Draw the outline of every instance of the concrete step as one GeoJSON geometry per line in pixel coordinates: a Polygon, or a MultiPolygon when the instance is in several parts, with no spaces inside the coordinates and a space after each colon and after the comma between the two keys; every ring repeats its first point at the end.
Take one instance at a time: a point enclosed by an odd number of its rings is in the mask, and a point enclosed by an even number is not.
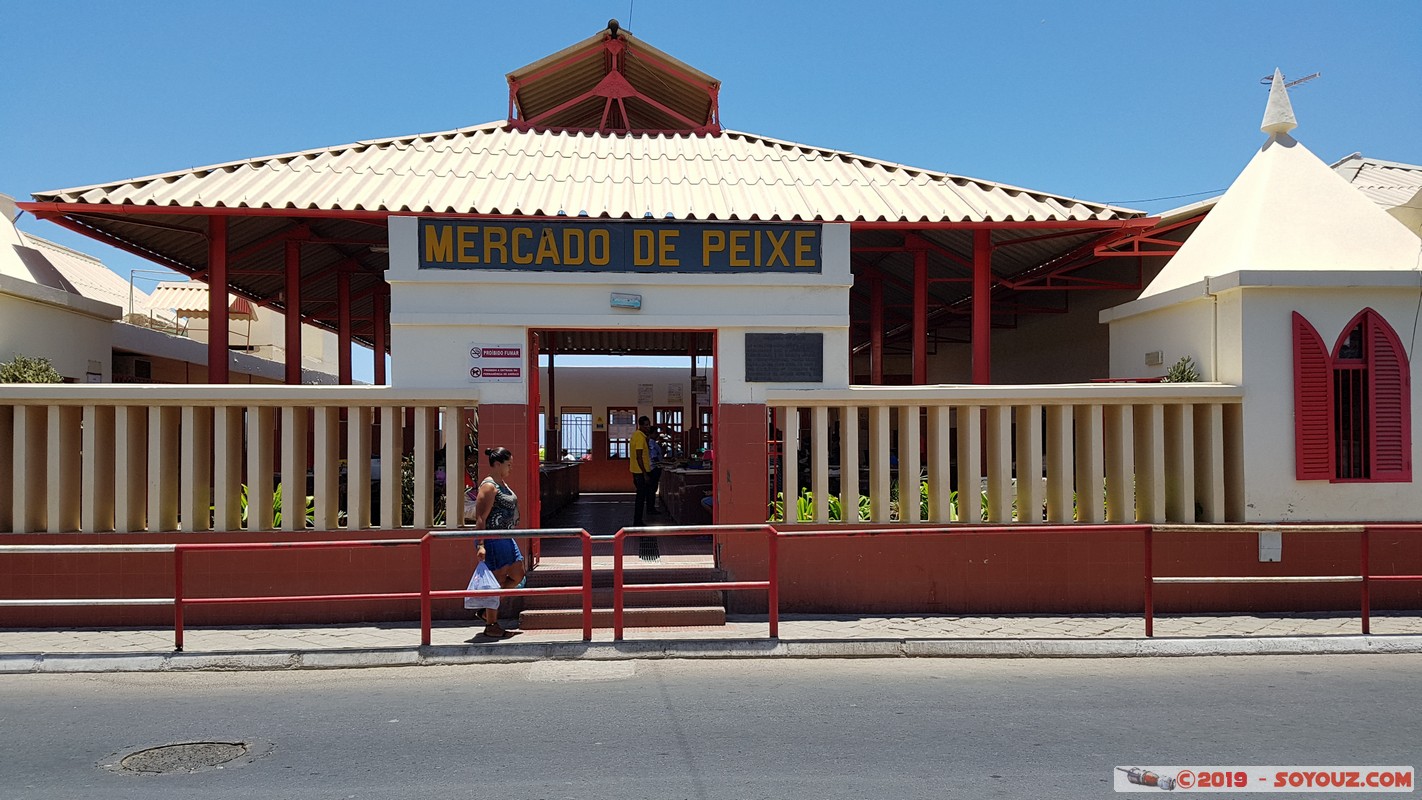
{"type": "MultiPolygon", "coordinates": [[[[722,592],[710,590],[704,591],[673,591],[629,592],[623,596],[626,608],[724,606],[724,597],[722,592]]],[[[553,595],[549,596],[524,596],[524,610],[581,609],[582,599],[580,595],[553,595]]],[[[613,592],[611,587],[597,587],[593,593],[593,604],[595,608],[611,608],[613,603],[613,592]]]]}
{"type": "MultiPolygon", "coordinates": [[[[624,627],[648,628],[653,627],[696,627],[725,625],[725,608],[718,606],[693,607],[624,608],[624,627]]],[[[583,623],[581,609],[524,610],[519,617],[520,628],[526,630],[569,629],[580,629],[583,623]]],[[[613,613],[611,608],[595,608],[593,612],[593,627],[598,628],[609,628],[613,626],[613,613]]]]}
{"type": "MultiPolygon", "coordinates": [[[[624,568],[624,584],[702,583],[723,581],[726,575],[720,570],[708,567],[664,568],[624,568]]],[[[582,583],[581,569],[551,569],[541,566],[528,574],[527,583],[529,587],[576,586],[582,583]]],[[[592,585],[596,588],[611,588],[613,581],[612,569],[594,571],[592,585]]]]}

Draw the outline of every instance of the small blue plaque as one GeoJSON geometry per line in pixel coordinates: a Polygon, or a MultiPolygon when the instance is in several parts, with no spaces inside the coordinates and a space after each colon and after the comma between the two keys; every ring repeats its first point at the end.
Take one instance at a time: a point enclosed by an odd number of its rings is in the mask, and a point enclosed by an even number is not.
{"type": "Polygon", "coordinates": [[[642,304],[642,298],[640,294],[618,293],[611,293],[611,307],[617,308],[640,309],[642,304]]]}

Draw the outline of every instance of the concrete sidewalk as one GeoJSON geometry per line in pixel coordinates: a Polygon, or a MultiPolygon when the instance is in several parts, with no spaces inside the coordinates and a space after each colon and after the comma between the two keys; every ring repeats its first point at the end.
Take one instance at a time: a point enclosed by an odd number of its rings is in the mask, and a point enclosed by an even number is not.
{"type": "Polygon", "coordinates": [[[1335,614],[1301,614],[1157,617],[1154,638],[1146,638],[1141,616],[876,616],[782,615],[779,640],[770,640],[765,617],[731,617],[725,627],[627,629],[623,642],[613,642],[611,629],[595,629],[593,642],[582,642],[580,631],[522,631],[508,640],[491,640],[480,633],[482,625],[459,621],[436,622],[430,647],[421,647],[418,623],[289,627],[188,628],[183,652],[174,652],[172,629],[0,629],[0,673],[329,668],[575,659],[796,657],[1103,657],[1329,653],[1422,653],[1422,614],[1404,612],[1374,614],[1371,635],[1363,637],[1358,616],[1335,614]]]}

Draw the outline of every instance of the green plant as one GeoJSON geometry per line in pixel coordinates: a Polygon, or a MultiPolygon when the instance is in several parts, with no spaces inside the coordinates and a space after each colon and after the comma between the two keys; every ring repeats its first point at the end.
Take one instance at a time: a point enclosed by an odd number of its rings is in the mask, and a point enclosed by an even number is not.
{"type": "Polygon", "coordinates": [[[1162,382],[1173,383],[1198,382],[1202,379],[1201,374],[1189,355],[1182,357],[1173,365],[1168,370],[1162,382]]]}
{"type": "MultiPolygon", "coordinates": [[[[273,527],[280,527],[283,519],[283,497],[282,486],[278,485],[272,495],[273,527]]],[[[249,494],[247,485],[242,484],[240,488],[239,501],[241,523],[245,527],[249,519],[249,494]]],[[[305,506],[306,527],[315,527],[315,507],[314,496],[307,495],[305,506]]],[[[210,506],[210,511],[215,519],[215,506],[210,506]]]]}
{"type": "Polygon", "coordinates": [[[46,383],[61,383],[64,379],[47,358],[33,358],[22,355],[17,355],[8,362],[0,362],[0,383],[25,383],[29,384],[46,383]]]}
{"type": "MultiPolygon", "coordinates": [[[[796,522],[814,522],[814,494],[808,490],[801,490],[796,502],[796,522]]],[[[783,492],[779,492],[768,508],[770,522],[785,522],[785,502],[783,492]]],[[[836,495],[830,495],[827,500],[829,522],[840,521],[843,517],[842,500],[836,495]]],[[[858,520],[867,522],[871,516],[871,500],[865,496],[860,496],[858,503],[858,520]]]]}

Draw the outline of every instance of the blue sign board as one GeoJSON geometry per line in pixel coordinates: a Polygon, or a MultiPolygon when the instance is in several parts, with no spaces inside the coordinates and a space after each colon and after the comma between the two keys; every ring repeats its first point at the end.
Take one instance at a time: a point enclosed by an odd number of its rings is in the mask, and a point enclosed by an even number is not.
{"type": "Polygon", "coordinates": [[[437,219],[419,219],[419,268],[502,271],[678,273],[820,273],[822,266],[821,227],[813,224],[726,223],[541,220],[437,219]]]}

